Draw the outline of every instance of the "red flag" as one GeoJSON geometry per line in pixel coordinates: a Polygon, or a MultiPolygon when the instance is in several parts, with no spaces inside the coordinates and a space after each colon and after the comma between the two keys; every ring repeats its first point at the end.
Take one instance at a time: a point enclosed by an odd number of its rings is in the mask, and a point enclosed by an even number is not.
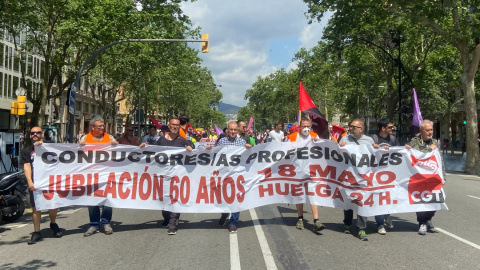
{"type": "Polygon", "coordinates": [[[345,132],[345,128],[343,128],[343,127],[332,124],[331,127],[332,125],[332,136],[336,138],[338,142],[340,139],[341,135],[345,132]]]}
{"type": "Polygon", "coordinates": [[[192,127],[190,123],[188,121],[187,126],[187,128],[186,126],[188,132],[193,133],[199,136],[202,136],[202,134],[200,133],[192,127]]]}
{"type": "Polygon", "coordinates": [[[308,114],[312,123],[312,128],[315,133],[317,133],[320,138],[327,139],[329,138],[328,129],[328,123],[324,116],[318,109],[309,96],[305,90],[301,82],[300,81],[299,92],[299,108],[303,113],[308,114]]]}
{"type": "Polygon", "coordinates": [[[160,121],[156,119],[149,116],[150,121],[154,124],[157,129],[161,129],[161,128],[164,124],[160,121]]]}

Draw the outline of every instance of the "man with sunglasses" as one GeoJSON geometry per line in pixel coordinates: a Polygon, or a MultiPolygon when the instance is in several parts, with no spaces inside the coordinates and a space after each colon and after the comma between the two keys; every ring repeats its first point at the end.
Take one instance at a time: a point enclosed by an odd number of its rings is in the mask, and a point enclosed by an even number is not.
{"type": "MultiPolygon", "coordinates": [[[[33,171],[33,163],[35,155],[35,150],[34,146],[39,145],[43,143],[43,133],[41,128],[36,126],[31,129],[30,133],[30,137],[34,143],[30,146],[26,147],[22,150],[22,154],[21,158],[24,165],[24,171],[28,184],[29,195],[30,201],[32,208],[32,216],[34,227],[34,231],[32,234],[31,239],[28,243],[29,245],[36,244],[37,242],[42,240],[42,236],[40,232],[41,215],[41,211],[37,211],[36,208],[33,193],[36,189],[34,184],[33,171]]],[[[52,229],[54,236],[58,238],[63,236],[63,234],[56,222],[57,213],[57,209],[50,209],[49,212],[50,224],[50,228],[52,229]]]]}
{"type": "MultiPolygon", "coordinates": [[[[378,148],[378,145],[376,145],[371,137],[364,135],[364,127],[365,129],[364,121],[360,119],[355,119],[350,123],[349,127],[350,135],[342,137],[338,145],[342,147],[348,144],[354,144],[358,145],[362,144],[371,145],[376,148],[378,148]]],[[[357,218],[358,238],[363,241],[369,240],[365,231],[367,223],[367,217],[361,216],[357,214],[357,218]]],[[[351,233],[351,227],[353,220],[353,210],[349,209],[350,210],[344,210],[344,233],[351,233]]]]}
{"type": "MultiPolygon", "coordinates": [[[[396,138],[392,133],[395,128],[393,123],[394,122],[386,118],[383,118],[378,121],[378,133],[373,135],[372,138],[374,140],[375,144],[388,150],[390,146],[391,147],[396,146],[400,146],[400,144],[396,138]]],[[[386,232],[384,226],[388,227],[389,229],[393,229],[394,225],[391,216],[388,214],[384,215],[375,216],[376,223],[378,228],[378,233],[385,236],[386,232]]]]}
{"type": "MultiPolygon", "coordinates": [[[[107,236],[113,234],[113,230],[110,224],[109,224],[112,218],[113,210],[111,207],[103,205],[103,209],[101,214],[100,211],[100,206],[88,206],[90,222],[90,227],[84,234],[85,238],[99,232],[100,222],[103,227],[104,232],[107,236]]],[[[113,145],[119,144],[118,143],[113,136],[105,132],[105,122],[103,118],[99,117],[94,117],[89,122],[91,131],[80,139],[79,144],[82,145],[96,143],[110,143],[113,145]]]]}
{"type": "MultiPolygon", "coordinates": [[[[174,147],[180,147],[184,148],[188,151],[192,151],[193,149],[189,142],[185,138],[180,135],[181,125],[181,120],[175,117],[170,119],[168,126],[170,132],[159,138],[154,144],[154,145],[174,147]]],[[[178,229],[180,213],[177,213],[165,210],[162,210],[162,214],[164,221],[161,227],[168,227],[168,235],[176,235],[178,229]]],[[[148,142],[144,142],[139,146],[142,148],[150,144],[148,142]]]]}
{"type": "Polygon", "coordinates": [[[121,144],[128,145],[132,145],[137,146],[138,144],[138,137],[133,135],[133,128],[131,127],[127,127],[124,134],[119,138],[118,143],[121,144]]]}

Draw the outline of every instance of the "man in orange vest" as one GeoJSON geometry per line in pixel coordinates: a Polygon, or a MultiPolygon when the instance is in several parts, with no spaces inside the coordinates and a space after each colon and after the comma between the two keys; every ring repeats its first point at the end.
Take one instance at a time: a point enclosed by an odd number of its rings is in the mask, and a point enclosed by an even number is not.
{"type": "MultiPolygon", "coordinates": [[[[104,205],[102,213],[100,215],[100,206],[88,206],[90,222],[90,227],[84,234],[85,238],[99,232],[100,221],[102,225],[105,233],[110,236],[113,232],[112,228],[109,223],[112,217],[112,208],[104,205]]],[[[79,144],[82,145],[96,143],[110,143],[113,145],[119,144],[118,143],[113,136],[105,132],[105,123],[103,118],[99,117],[95,117],[90,120],[90,126],[91,132],[84,136],[80,139],[79,144]]]]}
{"type": "MultiPolygon", "coordinates": [[[[312,122],[308,119],[302,119],[300,123],[299,131],[294,132],[286,136],[286,141],[294,142],[302,140],[311,140],[315,141],[319,139],[318,135],[311,130],[312,122]]],[[[313,231],[317,232],[322,230],[326,227],[319,221],[318,216],[318,205],[311,205],[312,212],[314,220],[314,224],[313,231]]],[[[296,228],[300,230],[304,229],[303,218],[303,204],[296,204],[297,212],[298,216],[298,220],[296,224],[296,228]]]]}

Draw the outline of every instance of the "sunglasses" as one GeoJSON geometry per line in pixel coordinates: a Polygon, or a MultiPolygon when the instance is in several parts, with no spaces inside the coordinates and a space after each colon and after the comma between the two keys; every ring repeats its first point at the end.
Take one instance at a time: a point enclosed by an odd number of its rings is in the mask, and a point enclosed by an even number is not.
{"type": "Polygon", "coordinates": [[[387,126],[387,129],[394,129],[394,126],[387,126]]]}
{"type": "Polygon", "coordinates": [[[359,129],[362,127],[351,125],[349,127],[350,129],[354,129],[359,128],[359,129]]]}
{"type": "Polygon", "coordinates": [[[40,131],[32,131],[31,133],[32,135],[37,134],[41,134],[44,132],[40,131]]]}

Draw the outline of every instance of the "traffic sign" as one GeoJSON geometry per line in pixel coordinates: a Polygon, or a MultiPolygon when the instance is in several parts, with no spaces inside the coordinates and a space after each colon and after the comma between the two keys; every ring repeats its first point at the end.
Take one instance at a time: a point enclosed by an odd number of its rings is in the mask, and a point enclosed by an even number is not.
{"type": "Polygon", "coordinates": [[[69,101],[68,106],[69,104],[69,113],[72,115],[74,115],[75,108],[76,94],[76,87],[73,85],[72,85],[70,90],[69,101]]]}

